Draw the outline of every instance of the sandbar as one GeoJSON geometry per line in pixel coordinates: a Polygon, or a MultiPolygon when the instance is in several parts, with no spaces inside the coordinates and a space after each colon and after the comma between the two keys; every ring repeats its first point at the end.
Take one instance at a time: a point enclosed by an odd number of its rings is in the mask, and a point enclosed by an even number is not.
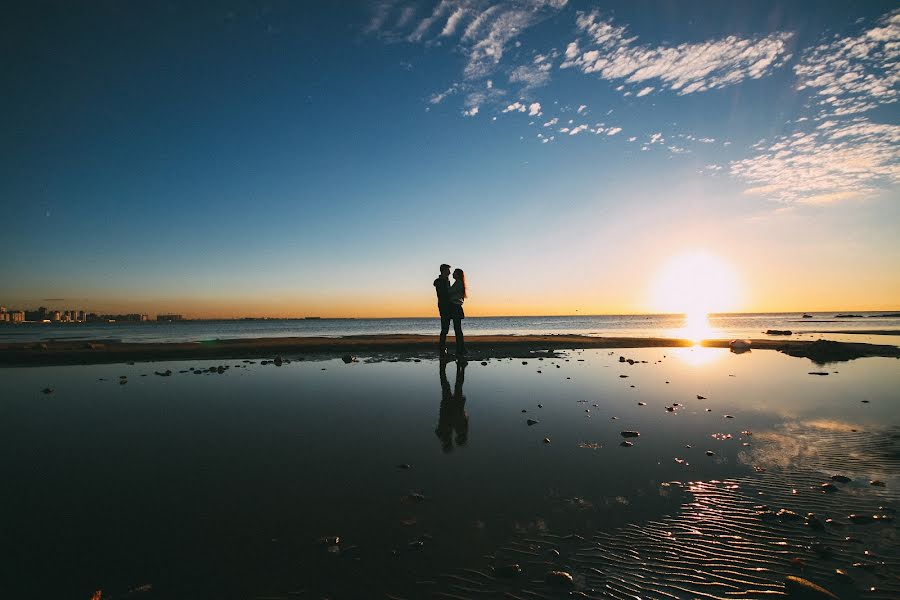
{"type": "MultiPolygon", "coordinates": [[[[0,344],[0,366],[35,366],[93,364],[171,360],[192,360],[283,356],[293,358],[333,358],[351,354],[386,359],[436,358],[438,336],[400,334],[396,335],[361,335],[341,337],[290,337],[226,339],[192,342],[158,343],[139,343],[74,340],[0,344]]],[[[470,360],[490,358],[527,357],[539,353],[552,353],[559,350],[670,347],[690,347],[698,344],[688,339],[649,337],[601,337],[561,334],[555,335],[477,335],[465,337],[470,360]]],[[[806,357],[820,364],[850,360],[863,357],[900,357],[898,346],[816,340],[752,339],[752,350],[774,350],[798,357],[806,357]]],[[[699,342],[702,347],[729,348],[730,340],[716,339],[699,342]]],[[[448,345],[453,348],[451,337],[448,345]]]]}

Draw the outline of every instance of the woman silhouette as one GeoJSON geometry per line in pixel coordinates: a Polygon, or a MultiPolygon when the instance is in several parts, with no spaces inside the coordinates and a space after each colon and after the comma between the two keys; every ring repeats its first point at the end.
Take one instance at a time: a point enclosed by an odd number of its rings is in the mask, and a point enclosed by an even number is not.
{"type": "Polygon", "coordinates": [[[467,296],[465,274],[461,269],[457,268],[453,272],[454,283],[450,287],[450,317],[453,323],[456,343],[456,353],[458,357],[467,354],[465,347],[464,338],[462,330],[461,322],[465,317],[463,309],[463,304],[467,296]]]}

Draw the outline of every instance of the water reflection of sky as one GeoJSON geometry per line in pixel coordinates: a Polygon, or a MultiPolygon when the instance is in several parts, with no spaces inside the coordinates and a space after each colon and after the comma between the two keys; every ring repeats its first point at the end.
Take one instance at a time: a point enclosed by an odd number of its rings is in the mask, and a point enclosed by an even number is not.
{"type": "Polygon", "coordinates": [[[723,349],[693,348],[573,351],[566,359],[492,360],[485,367],[475,361],[461,371],[451,362],[444,372],[437,362],[391,363],[294,362],[279,368],[254,364],[217,374],[178,373],[190,366],[209,367],[209,362],[4,369],[5,396],[0,408],[0,435],[5,449],[0,460],[10,488],[19,490],[6,506],[20,517],[3,543],[25,546],[25,572],[82,555],[71,581],[105,570],[113,557],[121,572],[134,573],[150,567],[158,581],[190,577],[170,562],[202,554],[201,568],[213,573],[236,552],[251,578],[261,548],[278,539],[312,562],[310,540],[336,534],[376,557],[426,536],[443,542],[431,559],[450,560],[463,548],[486,553],[512,532],[536,521],[556,529],[586,531],[651,518],[674,508],[659,492],[660,481],[721,479],[750,472],[737,456],[755,439],[741,432],[764,433],[787,421],[815,420],[849,428],[898,425],[899,363],[893,359],[866,359],[824,367],[766,350],[734,355],[723,349]],[[641,432],[631,448],[619,447],[624,429],[641,432]],[[55,531],[61,540],[51,551],[42,541],[55,531]],[[175,373],[171,378],[152,375],[167,368],[175,373]],[[247,550],[228,550],[239,538],[247,550]]]}

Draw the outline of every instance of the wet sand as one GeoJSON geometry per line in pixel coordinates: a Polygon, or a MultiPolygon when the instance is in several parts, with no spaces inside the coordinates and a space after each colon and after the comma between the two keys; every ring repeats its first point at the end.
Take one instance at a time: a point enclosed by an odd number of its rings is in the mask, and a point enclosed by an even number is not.
{"type": "MultiPolygon", "coordinates": [[[[365,354],[385,359],[433,358],[439,341],[437,336],[415,335],[365,335],[332,338],[320,337],[292,337],[214,340],[185,343],[125,343],[114,341],[74,340],[0,344],[0,366],[97,364],[165,360],[188,360],[285,356],[290,357],[336,357],[347,354],[365,354]]],[[[465,341],[473,359],[527,357],[537,352],[552,353],[557,350],[633,348],[688,347],[696,345],[692,340],[674,338],[602,337],[563,334],[559,335],[500,335],[468,336],[465,341]]],[[[775,350],[797,357],[806,357],[820,364],[850,360],[863,357],[900,357],[900,350],[897,346],[862,343],[773,339],[753,339],[751,349],[756,350],[775,350]]],[[[729,348],[730,340],[717,339],[700,341],[701,346],[715,348],[729,348]]],[[[447,344],[453,348],[452,337],[447,344]]]]}

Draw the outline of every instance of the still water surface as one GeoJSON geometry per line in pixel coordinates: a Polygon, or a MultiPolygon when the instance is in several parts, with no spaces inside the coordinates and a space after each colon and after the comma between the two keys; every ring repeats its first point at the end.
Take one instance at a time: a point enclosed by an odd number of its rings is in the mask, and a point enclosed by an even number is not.
{"type": "Polygon", "coordinates": [[[700,591],[718,597],[759,597],[781,592],[784,574],[802,575],[841,593],[841,597],[898,597],[896,522],[850,523],[848,513],[893,515],[900,487],[900,361],[875,357],[824,367],[769,351],[735,355],[716,348],[568,352],[565,358],[495,360],[458,369],[456,363],[297,361],[278,367],[234,360],[223,374],[179,372],[219,365],[210,361],[3,369],[4,392],[0,407],[2,551],[8,593],[27,597],[87,598],[99,588],[109,597],[169,598],[400,598],[501,596],[506,593],[566,598],[569,590],[543,583],[547,570],[572,572],[575,588],[592,597],[695,597],[700,591]],[[844,527],[813,531],[805,522],[766,517],[760,505],[838,520],[844,527]],[[831,495],[819,488],[838,472],[852,479],[831,495]],[[525,569],[517,578],[498,577],[513,562],[525,569]],[[623,430],[639,431],[631,447],[621,447],[623,430]],[[853,581],[835,580],[834,568],[852,570],[853,581]],[[826,559],[810,549],[826,543],[833,554],[826,559]],[[319,543],[326,536],[340,536],[340,544],[319,543]],[[619,363],[620,354],[638,362],[619,363]]]}

